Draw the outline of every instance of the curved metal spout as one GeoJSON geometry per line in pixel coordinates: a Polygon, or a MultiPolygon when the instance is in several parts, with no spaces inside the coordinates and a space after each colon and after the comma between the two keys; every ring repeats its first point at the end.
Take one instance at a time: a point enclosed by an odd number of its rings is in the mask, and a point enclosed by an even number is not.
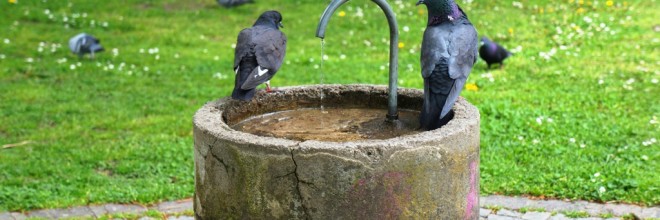
{"type": "MultiPolygon", "coordinates": [[[[383,10],[388,21],[390,30],[390,54],[389,77],[388,111],[387,118],[389,120],[397,120],[398,118],[397,104],[398,76],[398,41],[399,35],[398,30],[398,26],[394,12],[388,3],[384,0],[371,0],[375,3],[383,10]]],[[[317,29],[316,36],[322,39],[325,37],[325,31],[330,18],[338,8],[349,0],[333,0],[325,10],[321,18],[317,29]]]]}

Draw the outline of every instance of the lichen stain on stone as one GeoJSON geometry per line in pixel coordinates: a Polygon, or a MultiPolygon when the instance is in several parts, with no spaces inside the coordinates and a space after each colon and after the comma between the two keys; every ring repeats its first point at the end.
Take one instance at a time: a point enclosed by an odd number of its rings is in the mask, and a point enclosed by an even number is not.
{"type": "MultiPolygon", "coordinates": [[[[394,170],[408,174],[407,182],[412,188],[412,197],[410,203],[412,204],[403,214],[404,217],[416,216],[422,218],[436,218],[441,216],[445,216],[449,213],[455,213],[452,218],[457,219],[462,219],[464,215],[466,207],[466,202],[455,202],[464,200],[468,193],[470,186],[468,185],[470,177],[469,171],[467,170],[474,157],[465,155],[466,151],[455,149],[446,149],[454,143],[447,144],[445,143],[434,146],[423,146],[393,153],[387,160],[390,164],[385,170],[394,170]],[[438,194],[446,196],[438,197],[438,194]],[[445,197],[451,195],[456,197],[445,197]]],[[[475,190],[477,194],[479,190],[475,190]]]]}
{"type": "Polygon", "coordinates": [[[274,217],[278,219],[282,218],[282,217],[285,213],[278,200],[270,200],[268,201],[267,202],[267,207],[269,211],[269,213],[273,215],[273,217],[274,217]]]}
{"type": "Polygon", "coordinates": [[[264,194],[263,177],[262,173],[267,173],[268,168],[258,161],[261,158],[251,158],[250,156],[241,154],[237,151],[231,151],[236,161],[238,168],[244,177],[239,180],[240,184],[245,187],[238,188],[241,192],[234,194],[235,195],[241,195],[245,196],[248,206],[248,213],[252,216],[258,216],[262,214],[264,194]]]}
{"type": "Polygon", "coordinates": [[[206,163],[205,155],[204,155],[200,152],[200,148],[204,148],[207,146],[195,146],[194,152],[195,174],[196,179],[194,180],[197,182],[201,182],[201,183],[205,182],[206,172],[206,167],[205,163],[206,163]]]}
{"type": "Polygon", "coordinates": [[[352,208],[359,207],[364,207],[364,209],[347,209],[355,212],[354,218],[359,219],[396,219],[400,217],[410,203],[411,199],[411,186],[407,182],[408,174],[400,172],[386,172],[375,176],[363,178],[356,181],[349,193],[349,203],[352,208]],[[364,206],[354,206],[360,203],[364,203],[364,206]]]}

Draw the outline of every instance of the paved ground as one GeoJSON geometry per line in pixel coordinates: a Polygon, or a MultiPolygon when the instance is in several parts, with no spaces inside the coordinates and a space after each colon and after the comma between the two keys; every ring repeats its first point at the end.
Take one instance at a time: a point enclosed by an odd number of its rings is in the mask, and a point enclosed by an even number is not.
{"type": "Polygon", "coordinates": [[[619,219],[623,219],[624,215],[628,219],[660,219],[660,207],[642,207],[633,205],[619,204],[602,204],[583,201],[568,202],[557,200],[534,200],[518,197],[491,196],[481,197],[480,203],[482,208],[480,211],[481,218],[492,220],[513,220],[522,219],[537,220],[535,219],[546,220],[579,219],[584,220],[619,219]],[[573,216],[577,218],[571,218],[567,216],[573,216]],[[502,207],[499,210],[495,207],[502,207]]]}
{"type": "MultiPolygon", "coordinates": [[[[592,220],[605,220],[624,219],[660,219],[660,206],[650,207],[642,207],[633,205],[617,204],[601,204],[582,201],[569,202],[556,200],[535,200],[519,197],[493,196],[480,197],[480,219],[495,220],[560,220],[569,219],[592,220]]],[[[37,210],[24,213],[8,212],[0,214],[0,220],[21,220],[35,217],[39,218],[54,219],[77,217],[98,217],[107,214],[115,214],[124,213],[139,214],[144,213],[148,210],[155,210],[165,214],[183,213],[192,210],[192,200],[188,199],[178,201],[166,202],[147,207],[136,205],[109,204],[77,207],[66,209],[57,209],[37,210]]],[[[170,216],[166,220],[194,220],[193,216],[170,216]]],[[[141,220],[153,219],[144,216],[141,220]]]]}

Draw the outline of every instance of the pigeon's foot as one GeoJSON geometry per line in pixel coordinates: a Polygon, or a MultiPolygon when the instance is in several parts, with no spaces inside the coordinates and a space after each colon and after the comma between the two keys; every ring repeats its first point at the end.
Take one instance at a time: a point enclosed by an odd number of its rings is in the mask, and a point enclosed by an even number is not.
{"type": "Polygon", "coordinates": [[[265,82],[266,86],[266,91],[267,93],[271,93],[272,92],[270,84],[270,81],[266,81],[268,82],[265,82]]]}
{"type": "Polygon", "coordinates": [[[284,93],[284,92],[283,90],[275,89],[274,88],[269,91],[267,92],[270,94],[275,94],[284,93]]]}

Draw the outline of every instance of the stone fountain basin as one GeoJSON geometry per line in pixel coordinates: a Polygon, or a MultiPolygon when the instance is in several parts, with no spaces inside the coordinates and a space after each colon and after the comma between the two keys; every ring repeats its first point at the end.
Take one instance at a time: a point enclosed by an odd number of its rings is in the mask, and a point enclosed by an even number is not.
{"type": "MultiPolygon", "coordinates": [[[[196,219],[398,219],[404,218],[445,219],[478,219],[480,119],[478,110],[461,97],[454,106],[455,116],[448,124],[437,130],[383,140],[368,140],[341,142],[299,141],[259,136],[234,130],[229,126],[250,117],[273,112],[303,108],[317,108],[321,106],[321,94],[325,94],[322,103],[327,108],[387,108],[387,87],[367,85],[326,85],[279,88],[274,94],[259,92],[251,102],[243,102],[224,98],[207,104],[197,111],[194,118],[195,189],[194,206],[196,219]]],[[[399,109],[421,109],[423,92],[415,89],[399,89],[399,109]]]]}

